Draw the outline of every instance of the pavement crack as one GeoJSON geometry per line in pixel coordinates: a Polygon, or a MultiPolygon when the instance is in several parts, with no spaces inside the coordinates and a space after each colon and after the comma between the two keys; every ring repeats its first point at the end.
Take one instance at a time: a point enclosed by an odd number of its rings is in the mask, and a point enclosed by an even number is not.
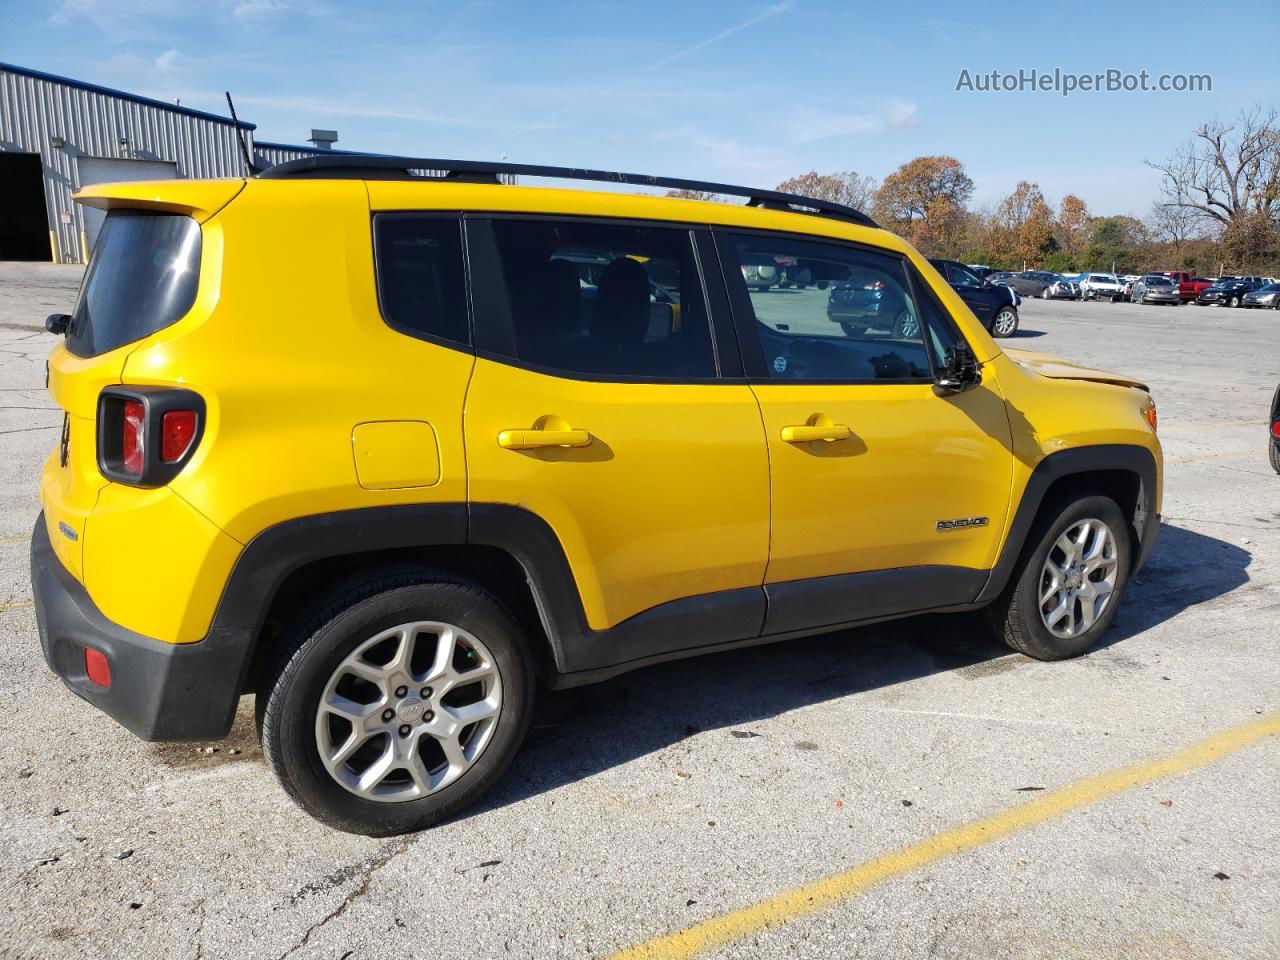
{"type": "Polygon", "coordinates": [[[349,891],[335,908],[305,930],[300,940],[279,956],[278,960],[283,960],[305,947],[315,932],[327,924],[343,915],[353,904],[367,893],[373,876],[393,859],[408,849],[412,844],[412,838],[401,838],[385,845],[377,854],[365,861],[359,875],[359,882],[349,891]]]}

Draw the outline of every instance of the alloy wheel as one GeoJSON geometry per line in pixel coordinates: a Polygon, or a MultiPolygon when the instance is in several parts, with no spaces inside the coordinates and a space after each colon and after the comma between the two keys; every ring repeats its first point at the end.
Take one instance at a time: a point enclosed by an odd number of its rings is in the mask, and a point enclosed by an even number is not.
{"type": "Polygon", "coordinates": [[[1077,520],[1058,537],[1045,559],[1040,579],[1039,607],[1043,624],[1055,636],[1066,639],[1077,637],[1091,628],[1111,602],[1116,588],[1119,571],[1119,556],[1114,534],[1106,523],[1096,518],[1077,520]]]}
{"type": "Polygon", "coordinates": [[[1016,326],[1017,320],[1016,316],[1012,310],[1008,308],[1004,308],[997,315],[992,326],[997,336],[1007,336],[1012,333],[1016,326]]]}
{"type": "Polygon", "coordinates": [[[449,786],[472,766],[492,739],[502,707],[502,683],[492,654],[478,638],[458,626],[441,622],[422,621],[397,625],[364,641],[337,666],[321,694],[315,718],[316,746],[325,769],[346,790],[368,801],[397,802],[417,799],[449,786]]]}

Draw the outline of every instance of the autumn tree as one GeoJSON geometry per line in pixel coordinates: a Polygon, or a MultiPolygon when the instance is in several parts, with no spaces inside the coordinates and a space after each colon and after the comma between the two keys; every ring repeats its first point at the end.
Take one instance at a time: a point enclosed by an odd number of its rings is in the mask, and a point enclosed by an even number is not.
{"type": "Polygon", "coordinates": [[[871,204],[876,188],[874,178],[864,177],[852,171],[847,171],[829,174],[820,174],[813,170],[802,175],[785,180],[776,186],[777,191],[841,204],[861,210],[868,208],[871,204]]]}
{"type": "Polygon", "coordinates": [[[1221,240],[1222,256],[1228,268],[1234,271],[1245,272],[1259,271],[1272,268],[1280,251],[1280,230],[1272,219],[1261,211],[1255,210],[1237,214],[1223,232],[1221,240]]]}
{"type": "Polygon", "coordinates": [[[993,236],[997,250],[1013,261],[1038,265],[1045,256],[1058,248],[1053,232],[1053,213],[1037,184],[1021,181],[1010,194],[1001,201],[994,215],[993,236]]]}
{"type": "Polygon", "coordinates": [[[951,252],[963,233],[966,203],[975,186],[959,161],[949,156],[928,156],[916,158],[902,165],[886,178],[874,195],[873,205],[876,216],[885,227],[903,236],[928,255],[951,252]]]}
{"type": "Polygon", "coordinates": [[[1083,254],[1092,230],[1092,219],[1085,201],[1073,194],[1068,194],[1062,199],[1055,225],[1055,235],[1061,248],[1074,260],[1078,260],[1083,254]]]}

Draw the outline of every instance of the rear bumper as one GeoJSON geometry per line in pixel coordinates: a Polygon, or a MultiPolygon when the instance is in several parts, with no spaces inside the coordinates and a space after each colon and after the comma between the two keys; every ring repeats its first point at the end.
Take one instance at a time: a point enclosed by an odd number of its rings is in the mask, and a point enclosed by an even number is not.
{"type": "Polygon", "coordinates": [[[31,578],[40,638],[46,662],[72,691],[104,712],[144,740],[197,740],[222,738],[229,730],[238,700],[243,655],[209,640],[183,644],[165,643],[134,633],[108,620],[77,581],[54,554],[42,513],[33,531],[31,543],[31,578]],[[107,656],[111,673],[111,687],[99,687],[87,677],[84,650],[89,645],[107,656]]]}

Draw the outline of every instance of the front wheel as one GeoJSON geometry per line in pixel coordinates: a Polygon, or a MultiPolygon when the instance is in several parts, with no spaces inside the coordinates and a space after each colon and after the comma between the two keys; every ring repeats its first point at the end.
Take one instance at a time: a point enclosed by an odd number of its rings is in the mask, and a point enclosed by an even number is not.
{"type": "Polygon", "coordinates": [[[289,796],[309,814],[340,831],[385,837],[427,828],[473,804],[504,772],[525,737],[533,701],[533,671],[527,645],[517,622],[495,598],[474,585],[410,574],[372,577],[341,596],[284,640],[259,692],[259,722],[265,756],[289,796]]]}
{"type": "Polygon", "coordinates": [[[920,326],[919,321],[914,315],[907,311],[902,311],[895,320],[892,327],[891,336],[896,339],[918,339],[920,335],[920,326]]]}
{"type": "Polygon", "coordinates": [[[1094,645],[1110,625],[1124,589],[1131,565],[1131,548],[1127,522],[1113,499],[1091,494],[1058,505],[1034,529],[1011,580],[1000,598],[986,609],[988,622],[997,635],[1014,650],[1039,660],[1058,660],[1080,655],[1094,645]]]}
{"type": "Polygon", "coordinates": [[[996,337],[1005,338],[1013,336],[1018,328],[1019,319],[1016,310],[1010,306],[1005,306],[998,311],[992,322],[992,334],[996,337]]]}
{"type": "Polygon", "coordinates": [[[1047,287],[1041,290],[1040,295],[1041,299],[1048,300],[1052,298],[1048,288],[1047,287]]]}
{"type": "Polygon", "coordinates": [[[1226,302],[1226,306],[1234,308],[1239,306],[1240,302],[1240,298],[1236,296],[1231,296],[1226,302]]]}

